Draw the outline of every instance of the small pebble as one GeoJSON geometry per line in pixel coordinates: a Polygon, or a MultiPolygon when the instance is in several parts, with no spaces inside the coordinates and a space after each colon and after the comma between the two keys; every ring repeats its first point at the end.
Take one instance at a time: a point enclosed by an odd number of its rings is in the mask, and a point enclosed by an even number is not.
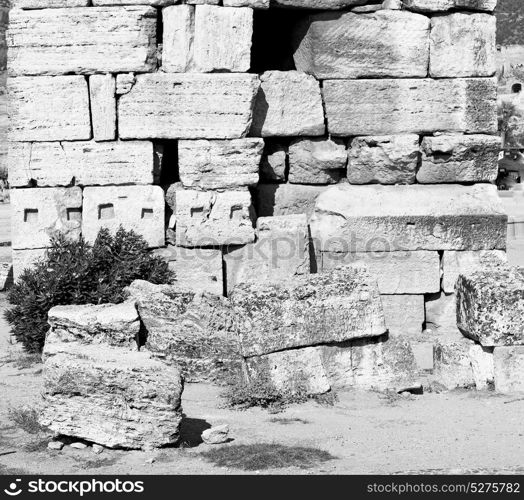
{"type": "Polygon", "coordinates": [[[63,443],[59,441],[52,441],[48,443],[48,449],[55,450],[62,450],[63,446],[64,448],[64,443],[63,443]]]}
{"type": "Polygon", "coordinates": [[[71,444],[70,443],[70,447],[77,449],[83,449],[87,448],[87,445],[83,443],[79,442],[75,442],[71,444]]]}
{"type": "Polygon", "coordinates": [[[103,452],[104,451],[104,447],[100,445],[97,444],[93,444],[92,447],[92,449],[95,454],[99,454],[103,452]]]}

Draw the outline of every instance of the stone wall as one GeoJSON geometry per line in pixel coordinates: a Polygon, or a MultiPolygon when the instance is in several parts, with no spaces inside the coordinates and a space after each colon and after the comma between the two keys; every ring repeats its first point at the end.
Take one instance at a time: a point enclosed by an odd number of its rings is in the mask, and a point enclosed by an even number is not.
{"type": "Polygon", "coordinates": [[[3,180],[7,175],[7,97],[6,93],[7,65],[7,48],[5,34],[7,29],[9,6],[9,0],[0,0],[0,176],[3,180]]]}

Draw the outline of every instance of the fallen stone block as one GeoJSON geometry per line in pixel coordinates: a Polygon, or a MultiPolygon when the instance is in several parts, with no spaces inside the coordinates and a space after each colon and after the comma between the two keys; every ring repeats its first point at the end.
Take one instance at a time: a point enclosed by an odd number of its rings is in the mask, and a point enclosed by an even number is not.
{"type": "Polygon", "coordinates": [[[116,139],[116,100],[115,96],[116,88],[116,78],[112,75],[93,75],[89,77],[89,84],[91,115],[93,130],[93,137],[95,141],[109,141],[116,139]]]}
{"type": "Polygon", "coordinates": [[[314,77],[295,71],[268,71],[260,76],[261,84],[255,103],[251,135],[260,137],[283,136],[316,136],[323,135],[325,130],[324,115],[319,83],[314,77]]]}
{"type": "Polygon", "coordinates": [[[448,294],[441,292],[430,294],[425,296],[426,329],[439,337],[460,337],[461,335],[457,325],[456,302],[456,296],[454,293],[448,294]]]}
{"type": "Polygon", "coordinates": [[[403,5],[407,8],[415,11],[432,13],[433,12],[437,12],[448,11],[455,8],[460,9],[486,11],[490,12],[494,10],[497,4],[497,0],[403,0],[403,5]]]}
{"type": "Polygon", "coordinates": [[[46,253],[46,248],[42,248],[38,249],[30,249],[18,250],[14,249],[12,250],[13,266],[13,279],[15,283],[26,269],[32,269],[35,265],[38,262],[44,258],[46,253]]]}
{"type": "Polygon", "coordinates": [[[497,134],[497,110],[496,81],[492,78],[465,78],[463,79],[393,79],[325,80],[323,84],[323,93],[329,133],[336,136],[357,136],[414,133],[431,133],[438,131],[497,134]]]}
{"type": "Polygon", "coordinates": [[[213,445],[214,444],[220,444],[225,443],[229,441],[229,427],[227,424],[223,424],[223,425],[212,427],[203,431],[201,436],[204,443],[213,445]]]}
{"type": "Polygon", "coordinates": [[[286,182],[287,155],[287,147],[280,143],[266,142],[260,166],[260,180],[269,181],[286,182]]]}
{"type": "Polygon", "coordinates": [[[120,139],[142,139],[147,138],[170,139],[232,139],[246,136],[251,126],[253,103],[259,87],[259,78],[255,74],[189,74],[156,73],[137,75],[135,84],[128,92],[120,97],[118,107],[118,123],[120,139]]]}
{"type": "Polygon", "coordinates": [[[419,156],[419,136],[415,134],[408,135],[384,136],[357,137],[352,140],[348,152],[349,158],[347,172],[347,178],[350,184],[367,184],[371,183],[388,184],[412,184],[416,182],[416,172],[419,156]]]}
{"type": "Polygon", "coordinates": [[[297,70],[313,75],[318,79],[348,79],[382,77],[404,78],[411,77],[426,77],[429,60],[429,44],[430,22],[429,17],[405,11],[380,10],[369,14],[359,14],[351,12],[336,13],[328,12],[307,16],[297,27],[294,34],[298,46],[293,56],[297,70]],[[386,45],[383,38],[387,39],[386,45]]]}
{"type": "Polygon", "coordinates": [[[174,5],[166,7],[162,9],[163,32],[162,47],[162,61],[161,70],[165,72],[190,72],[193,61],[193,53],[192,48],[194,41],[194,14],[195,10],[192,5],[174,5]]]}
{"type": "Polygon", "coordinates": [[[476,271],[469,274],[461,274],[456,282],[457,305],[457,325],[464,335],[478,342],[485,347],[498,347],[524,344],[524,268],[504,266],[498,266],[476,271]]]}
{"type": "Polygon", "coordinates": [[[82,234],[88,242],[94,242],[101,228],[106,228],[113,232],[118,230],[121,225],[127,230],[132,230],[143,237],[151,248],[164,246],[165,236],[165,204],[163,190],[158,186],[105,186],[101,187],[85,187],[84,192],[84,199],[82,225],[82,234]]]}
{"type": "Polygon", "coordinates": [[[396,337],[406,339],[416,338],[420,336],[425,319],[424,295],[381,295],[381,299],[385,317],[386,326],[388,330],[390,337],[396,337]]]}
{"type": "Polygon", "coordinates": [[[347,163],[347,154],[345,146],[343,142],[338,140],[324,139],[316,139],[300,138],[291,142],[289,149],[289,172],[288,179],[290,183],[299,184],[333,184],[338,182],[344,174],[347,163]]]}
{"type": "Polygon", "coordinates": [[[386,248],[405,250],[467,250],[504,249],[506,245],[507,219],[497,194],[496,186],[484,184],[470,186],[427,185],[397,186],[355,186],[346,184],[329,187],[317,197],[314,213],[310,221],[311,235],[322,252],[365,252],[382,251],[386,248]]]}
{"type": "Polygon", "coordinates": [[[421,164],[416,176],[419,183],[430,184],[472,182],[494,182],[498,174],[498,159],[501,143],[499,136],[477,135],[444,135],[423,138],[421,146],[422,157],[421,164]]]}
{"type": "Polygon", "coordinates": [[[10,57],[9,72],[14,75],[52,75],[73,73],[88,74],[97,72],[112,73],[133,71],[140,72],[154,71],[156,67],[156,34],[157,14],[154,8],[143,6],[126,6],[112,8],[102,7],[26,10],[12,10],[10,17],[10,23],[7,38],[10,57]]]}
{"type": "Polygon", "coordinates": [[[494,369],[493,348],[487,348],[475,343],[469,350],[469,356],[472,368],[473,376],[477,390],[486,390],[494,386],[494,369]]]}
{"type": "Polygon", "coordinates": [[[234,327],[240,341],[243,357],[257,356],[287,349],[344,341],[357,338],[380,336],[386,332],[386,328],[379,294],[376,285],[364,267],[349,266],[338,268],[330,272],[315,274],[272,282],[240,283],[228,294],[235,311],[234,327]]]}
{"type": "Polygon", "coordinates": [[[239,187],[251,186],[256,185],[259,179],[259,169],[264,143],[262,139],[249,138],[226,141],[213,141],[205,140],[189,141],[183,140],[178,142],[178,163],[180,179],[184,187],[200,189],[233,189],[239,187]]]}
{"type": "Polygon", "coordinates": [[[49,77],[29,77],[9,78],[9,108],[10,120],[9,139],[13,141],[49,141],[72,140],[89,140],[91,136],[91,131],[88,88],[86,79],[82,76],[63,76],[49,77]]]}
{"type": "Polygon", "coordinates": [[[508,346],[506,347],[496,347],[493,354],[494,364],[494,373],[495,389],[497,392],[510,394],[513,393],[524,393],[524,346],[508,346]]]}
{"type": "Polygon", "coordinates": [[[470,388],[475,387],[475,381],[473,377],[473,371],[469,354],[469,350],[474,343],[470,340],[459,336],[454,336],[450,337],[439,337],[436,342],[434,348],[434,376],[435,380],[450,390],[458,388],[470,388]]]}

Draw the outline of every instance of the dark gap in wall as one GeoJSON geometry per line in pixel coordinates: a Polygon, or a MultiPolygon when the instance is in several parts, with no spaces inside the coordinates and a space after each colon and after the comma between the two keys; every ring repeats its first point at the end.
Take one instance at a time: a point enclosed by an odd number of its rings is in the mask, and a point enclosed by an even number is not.
{"type": "Polygon", "coordinates": [[[180,181],[178,166],[178,142],[173,140],[155,142],[155,184],[159,184],[166,189],[172,184],[180,181]]]}

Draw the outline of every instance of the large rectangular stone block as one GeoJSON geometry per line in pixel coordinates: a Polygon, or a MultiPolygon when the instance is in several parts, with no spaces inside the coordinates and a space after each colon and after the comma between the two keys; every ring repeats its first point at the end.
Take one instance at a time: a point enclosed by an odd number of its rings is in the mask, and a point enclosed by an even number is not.
{"type": "Polygon", "coordinates": [[[298,47],[293,56],[297,70],[311,74],[319,79],[342,78],[352,79],[370,77],[426,77],[428,72],[430,19],[425,16],[405,11],[380,10],[369,14],[359,14],[351,12],[335,13],[329,12],[310,15],[296,28],[295,35],[299,42],[298,47]]]}
{"type": "Polygon", "coordinates": [[[321,251],[356,252],[384,251],[389,248],[401,250],[467,250],[504,249],[506,245],[507,217],[502,208],[495,185],[478,184],[473,186],[423,185],[401,186],[363,186],[341,185],[328,188],[317,198],[315,211],[310,221],[312,235],[321,251]]]}
{"type": "Polygon", "coordinates": [[[42,9],[47,8],[82,7],[86,7],[90,4],[89,0],[11,0],[11,9],[42,9]]]}
{"type": "Polygon", "coordinates": [[[158,186],[105,186],[101,187],[85,187],[84,192],[84,199],[82,229],[82,234],[88,242],[94,242],[100,229],[104,227],[114,232],[122,225],[126,230],[132,230],[144,237],[150,247],[159,247],[164,245],[165,237],[165,210],[164,191],[158,186]]]}
{"type": "Polygon", "coordinates": [[[52,77],[28,77],[10,78],[8,83],[10,124],[9,139],[15,141],[48,141],[71,140],[90,140],[91,134],[88,87],[86,79],[81,76],[60,76],[52,77]]]}
{"type": "Polygon", "coordinates": [[[95,141],[105,141],[114,140],[116,136],[116,78],[112,75],[93,75],[89,77],[89,84],[91,115],[93,130],[93,137],[95,141]]]}
{"type": "Polygon", "coordinates": [[[512,346],[510,347],[496,347],[493,354],[494,360],[494,373],[495,391],[502,393],[524,393],[524,346],[512,346]]]}
{"type": "Polygon", "coordinates": [[[489,78],[470,78],[468,79],[442,79],[438,80],[426,79],[326,80],[323,85],[323,92],[329,133],[339,136],[378,135],[408,133],[431,133],[437,131],[445,131],[495,134],[497,130],[496,103],[496,80],[489,78]]]}
{"type": "Polygon", "coordinates": [[[493,11],[497,4],[497,0],[402,0],[406,8],[416,11],[429,13],[436,12],[448,11],[452,9],[461,9],[485,11],[493,11]]]}
{"type": "Polygon", "coordinates": [[[259,85],[258,75],[248,74],[192,74],[156,73],[150,74],[138,75],[132,88],[119,98],[118,113],[119,137],[127,139],[140,138],[181,139],[228,139],[244,137],[248,132],[251,125],[253,104],[259,85]]]}
{"type": "Polygon", "coordinates": [[[420,337],[425,319],[424,295],[381,295],[386,324],[390,336],[416,339],[420,337]]]}
{"type": "Polygon", "coordinates": [[[331,9],[335,10],[362,4],[367,2],[365,0],[275,0],[275,5],[279,7],[292,8],[314,9],[327,10],[331,9]]]}
{"type": "Polygon", "coordinates": [[[144,6],[127,6],[119,8],[96,7],[32,10],[12,10],[10,17],[10,24],[7,39],[9,50],[9,72],[14,75],[52,75],[73,73],[84,74],[99,72],[142,72],[153,71],[156,67],[156,32],[157,14],[155,9],[144,6]]]}
{"type": "Polygon", "coordinates": [[[11,200],[12,244],[13,249],[32,249],[49,247],[50,237],[59,232],[71,238],[77,238],[81,235],[82,213],[82,190],[78,187],[71,188],[19,189],[13,189],[10,194],[11,200]]]}
{"type": "Polygon", "coordinates": [[[73,142],[9,143],[9,182],[12,187],[24,187],[35,184],[39,187],[46,186],[68,186],[74,183],[78,185],[131,184],[149,184],[153,183],[154,159],[153,143],[146,141],[106,142],[77,141],[73,142]]]}
{"type": "Polygon", "coordinates": [[[169,6],[162,9],[163,28],[162,51],[162,63],[161,70],[167,72],[185,72],[190,71],[192,63],[192,47],[194,39],[194,7],[186,4],[169,6]]]}

